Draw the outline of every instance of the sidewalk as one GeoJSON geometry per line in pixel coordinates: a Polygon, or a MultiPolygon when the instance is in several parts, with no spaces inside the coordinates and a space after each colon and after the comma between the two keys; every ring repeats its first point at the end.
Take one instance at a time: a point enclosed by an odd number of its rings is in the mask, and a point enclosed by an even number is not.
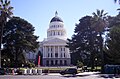
{"type": "MultiPolygon", "coordinates": [[[[107,79],[105,78],[110,79],[120,79],[120,75],[116,75],[116,76],[113,74],[100,74],[100,72],[85,72],[81,73],[75,74],[77,75],[75,76],[80,78],[81,76],[81,78],[90,77],[87,79],[91,78],[94,79],[92,78],[97,79],[107,79]]],[[[53,76],[63,76],[61,74],[57,73],[50,73],[46,75],[53,76]]],[[[68,74],[66,75],[64,76],[72,76],[68,74]]]]}
{"type": "MultiPolygon", "coordinates": [[[[88,75],[99,74],[101,72],[85,72],[76,74],[77,75],[88,75]]],[[[48,73],[48,75],[60,75],[62,74],[56,73],[48,73]]]]}

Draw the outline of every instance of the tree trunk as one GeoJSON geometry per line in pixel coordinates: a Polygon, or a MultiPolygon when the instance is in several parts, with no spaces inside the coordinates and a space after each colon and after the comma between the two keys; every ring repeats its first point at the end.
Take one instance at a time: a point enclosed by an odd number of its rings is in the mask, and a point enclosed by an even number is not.
{"type": "Polygon", "coordinates": [[[2,11],[1,13],[0,20],[0,28],[1,26],[0,31],[1,31],[0,34],[0,69],[1,67],[1,56],[2,44],[3,33],[3,29],[5,25],[7,20],[6,13],[2,11]]]}
{"type": "Polygon", "coordinates": [[[91,70],[95,69],[94,68],[94,48],[93,50],[94,44],[94,39],[92,33],[92,29],[91,31],[90,39],[90,43],[91,47],[90,45],[90,50],[91,56],[90,54],[91,64],[91,70]]]}
{"type": "Polygon", "coordinates": [[[16,47],[15,56],[15,68],[19,67],[18,66],[18,56],[19,48],[16,47]]]}
{"type": "Polygon", "coordinates": [[[102,63],[101,64],[101,72],[104,73],[104,60],[103,47],[103,43],[102,34],[100,34],[100,50],[102,63]]]}
{"type": "Polygon", "coordinates": [[[95,69],[94,68],[94,52],[91,52],[91,70],[95,69]]]}
{"type": "Polygon", "coordinates": [[[2,60],[1,55],[2,47],[2,43],[3,31],[3,26],[4,26],[1,22],[0,24],[0,28],[1,26],[0,31],[1,31],[0,34],[0,69],[1,67],[1,58],[2,60]]]}

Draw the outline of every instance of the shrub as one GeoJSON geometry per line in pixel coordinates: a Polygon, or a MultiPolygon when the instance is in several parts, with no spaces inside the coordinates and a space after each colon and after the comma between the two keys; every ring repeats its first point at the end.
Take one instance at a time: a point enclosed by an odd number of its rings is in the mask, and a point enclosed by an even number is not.
{"type": "Polygon", "coordinates": [[[83,63],[79,61],[77,61],[77,68],[79,68],[83,67],[83,63]]]}

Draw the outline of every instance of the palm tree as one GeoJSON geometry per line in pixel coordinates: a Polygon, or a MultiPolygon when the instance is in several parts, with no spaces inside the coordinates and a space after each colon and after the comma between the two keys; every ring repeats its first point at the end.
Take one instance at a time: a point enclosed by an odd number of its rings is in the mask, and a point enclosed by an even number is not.
{"type": "Polygon", "coordinates": [[[1,52],[2,48],[1,47],[3,34],[3,29],[6,24],[7,20],[7,18],[11,18],[9,17],[13,14],[11,10],[14,8],[10,6],[10,1],[8,0],[0,0],[0,69],[1,67],[1,52]]]}
{"type": "Polygon", "coordinates": [[[97,10],[96,14],[95,12],[93,12],[92,25],[91,27],[97,32],[99,41],[100,41],[100,49],[102,61],[102,65],[101,66],[103,71],[104,63],[103,50],[103,40],[102,35],[106,26],[107,26],[106,19],[106,17],[107,13],[104,13],[104,10],[97,10]]]}
{"type": "Polygon", "coordinates": [[[101,11],[97,9],[97,10],[96,14],[95,12],[91,13],[93,14],[92,25],[91,27],[95,29],[97,33],[98,32],[100,34],[103,32],[106,25],[106,15],[109,13],[104,13],[104,10],[101,10],[101,11]]]}
{"type": "Polygon", "coordinates": [[[120,0],[114,0],[115,4],[116,3],[118,2],[120,5],[120,0]]]}

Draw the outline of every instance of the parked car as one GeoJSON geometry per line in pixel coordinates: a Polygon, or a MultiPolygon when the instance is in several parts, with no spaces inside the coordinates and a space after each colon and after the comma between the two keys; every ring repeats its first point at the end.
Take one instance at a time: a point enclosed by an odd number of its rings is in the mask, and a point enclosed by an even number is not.
{"type": "Polygon", "coordinates": [[[78,74],[77,69],[75,68],[68,68],[60,72],[61,75],[70,74],[74,75],[78,74]]]}
{"type": "Polygon", "coordinates": [[[4,68],[0,68],[0,75],[5,75],[5,69],[4,68]]]}

